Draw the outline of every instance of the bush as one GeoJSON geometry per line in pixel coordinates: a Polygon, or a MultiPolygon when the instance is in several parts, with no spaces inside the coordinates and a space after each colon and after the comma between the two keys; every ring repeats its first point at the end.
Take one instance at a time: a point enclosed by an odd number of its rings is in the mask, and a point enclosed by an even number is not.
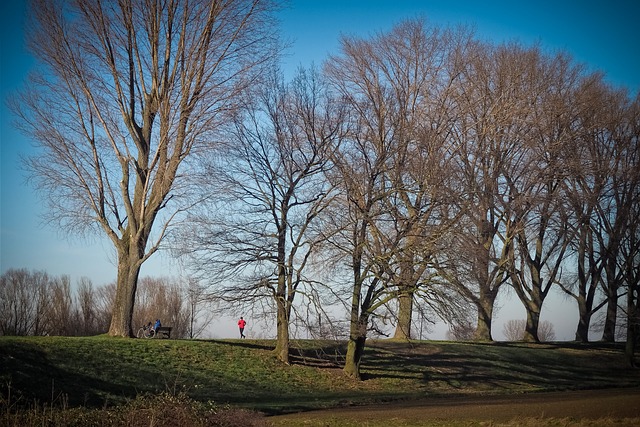
{"type": "Polygon", "coordinates": [[[41,407],[35,403],[28,409],[20,409],[4,400],[0,400],[0,424],[8,426],[49,426],[82,427],[87,426],[108,427],[188,427],[262,427],[267,425],[262,414],[246,410],[228,407],[220,407],[212,403],[201,403],[193,400],[183,394],[175,395],[163,393],[158,395],[142,395],[122,406],[100,409],[57,407],[41,407]]]}

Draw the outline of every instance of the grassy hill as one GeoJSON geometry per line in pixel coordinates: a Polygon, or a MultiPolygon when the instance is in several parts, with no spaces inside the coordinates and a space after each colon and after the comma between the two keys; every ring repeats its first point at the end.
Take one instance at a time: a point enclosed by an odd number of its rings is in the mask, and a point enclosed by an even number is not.
{"type": "Polygon", "coordinates": [[[345,352],[345,343],[326,341],[294,341],[292,350],[293,362],[290,366],[279,363],[272,355],[273,342],[256,340],[132,340],[100,336],[85,338],[57,337],[0,337],[0,383],[4,402],[48,402],[63,401],[69,407],[102,407],[122,404],[140,395],[167,392],[175,395],[181,393],[198,402],[214,402],[253,409],[272,414],[320,408],[438,396],[527,393],[531,392],[640,386],[640,370],[632,370],[625,365],[621,346],[598,344],[581,345],[568,343],[557,344],[422,342],[369,341],[362,366],[363,382],[346,378],[341,372],[341,362],[345,352]]]}

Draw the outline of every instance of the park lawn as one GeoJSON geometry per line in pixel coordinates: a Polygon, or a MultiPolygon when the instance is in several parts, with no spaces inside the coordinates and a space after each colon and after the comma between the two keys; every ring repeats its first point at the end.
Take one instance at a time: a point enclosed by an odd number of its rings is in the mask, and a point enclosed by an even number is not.
{"type": "Polygon", "coordinates": [[[359,381],[343,376],[341,366],[345,352],[345,343],[332,341],[293,341],[291,350],[292,362],[289,366],[278,362],[272,354],[274,342],[269,340],[184,340],[128,339],[100,336],[96,337],[0,337],[0,381],[3,399],[26,403],[63,401],[69,407],[100,407],[120,405],[140,395],[166,392],[185,395],[198,402],[211,402],[256,410],[272,415],[307,410],[434,397],[521,393],[640,386],[640,371],[626,367],[621,345],[559,343],[549,344],[501,343],[471,343],[428,341],[401,342],[388,340],[369,341],[362,365],[363,380],[359,381]]]}

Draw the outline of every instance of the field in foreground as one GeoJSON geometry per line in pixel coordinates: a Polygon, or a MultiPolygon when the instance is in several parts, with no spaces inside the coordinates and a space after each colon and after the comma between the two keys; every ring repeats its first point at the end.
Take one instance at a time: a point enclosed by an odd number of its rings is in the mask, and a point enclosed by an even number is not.
{"type": "MultiPolygon", "coordinates": [[[[277,362],[271,353],[273,341],[229,340],[194,341],[178,340],[132,340],[103,337],[77,338],[52,337],[24,338],[1,337],[0,342],[0,377],[3,401],[15,407],[46,403],[68,407],[99,408],[122,405],[140,395],[181,394],[196,402],[209,402],[254,410],[269,414],[289,414],[317,409],[335,408],[328,415],[338,414],[335,409],[362,405],[381,404],[396,406],[429,401],[445,402],[437,399],[467,399],[530,393],[640,387],[640,371],[626,368],[620,346],[610,345],[492,343],[414,342],[370,341],[362,366],[364,381],[356,381],[343,376],[340,367],[344,353],[344,343],[324,341],[295,341],[292,349],[293,363],[288,366],[277,362]]],[[[310,425],[344,425],[350,414],[340,413],[341,424],[333,424],[325,418],[318,424],[309,424],[314,418],[292,421],[294,416],[270,418],[276,425],[293,425],[304,422],[310,425]]],[[[394,421],[387,420],[384,425],[417,425],[398,419],[394,421]]],[[[622,417],[613,413],[602,416],[622,417]]]]}

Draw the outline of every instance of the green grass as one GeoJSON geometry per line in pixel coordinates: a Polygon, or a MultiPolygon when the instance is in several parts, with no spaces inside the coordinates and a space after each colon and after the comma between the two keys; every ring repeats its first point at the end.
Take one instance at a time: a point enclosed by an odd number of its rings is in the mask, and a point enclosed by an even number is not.
{"type": "Polygon", "coordinates": [[[140,395],[166,392],[185,395],[198,402],[213,402],[243,407],[273,414],[349,405],[455,395],[504,394],[584,389],[640,386],[640,372],[626,367],[621,346],[599,344],[554,344],[422,342],[369,341],[362,365],[363,382],[344,377],[340,368],[345,351],[344,343],[312,341],[297,341],[293,343],[291,366],[279,363],[271,353],[275,342],[255,340],[167,340],[123,339],[100,336],[87,338],[55,337],[0,337],[0,385],[4,400],[23,403],[64,401],[66,406],[96,408],[123,404],[140,395]]]}

